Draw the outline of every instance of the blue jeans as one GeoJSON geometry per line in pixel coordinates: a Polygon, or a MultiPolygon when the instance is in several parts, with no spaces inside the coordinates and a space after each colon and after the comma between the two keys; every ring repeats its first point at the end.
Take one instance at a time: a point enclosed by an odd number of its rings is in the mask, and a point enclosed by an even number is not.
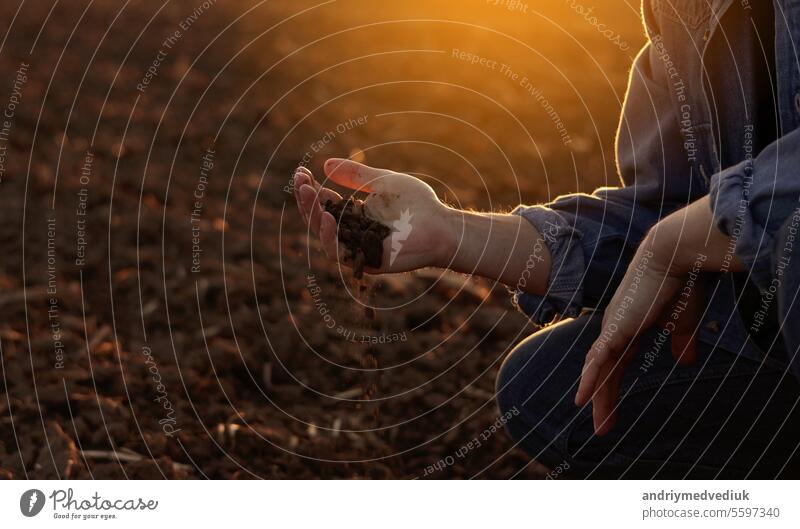
{"type": "Polygon", "coordinates": [[[634,362],[628,367],[621,386],[617,425],[603,437],[594,436],[590,404],[580,409],[573,402],[585,356],[601,329],[602,313],[584,314],[549,327],[528,337],[509,354],[500,371],[497,383],[497,399],[501,412],[512,418],[505,426],[512,437],[530,456],[552,469],[561,469],[575,477],[680,478],[754,478],[797,477],[800,469],[800,361],[800,231],[796,217],[790,217],[779,230],[772,263],[783,262],[783,274],[776,274],[778,333],[754,359],[705,342],[698,342],[698,359],[693,366],[678,365],[671,354],[668,334],[655,327],[643,334],[634,362]]]}
{"type": "Polygon", "coordinates": [[[550,468],[569,468],[567,474],[577,477],[617,478],[769,478],[795,474],[795,464],[791,462],[800,442],[800,385],[789,372],[701,344],[696,365],[679,366],[672,357],[668,342],[658,349],[658,329],[652,329],[644,335],[636,358],[627,371],[622,386],[618,422],[610,433],[602,437],[593,436],[591,405],[579,409],[573,402],[586,351],[599,332],[602,315],[589,314],[557,324],[526,338],[506,359],[498,376],[497,393],[501,412],[513,418],[506,425],[511,436],[530,456],[550,468]]]}

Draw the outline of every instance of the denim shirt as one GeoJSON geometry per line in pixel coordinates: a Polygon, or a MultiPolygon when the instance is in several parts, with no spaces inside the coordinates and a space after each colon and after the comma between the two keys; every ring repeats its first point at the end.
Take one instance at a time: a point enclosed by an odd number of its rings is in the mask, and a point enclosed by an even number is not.
{"type": "MultiPolygon", "coordinates": [[[[771,259],[776,232],[797,207],[800,193],[800,73],[795,43],[800,43],[800,0],[774,0],[774,42],[761,42],[738,26],[726,27],[728,9],[751,9],[741,0],[643,0],[642,13],[648,40],[634,61],[617,136],[617,166],[623,186],[600,189],[591,194],[562,195],[547,205],[519,207],[513,211],[529,220],[542,233],[553,258],[548,291],[545,296],[514,292],[514,302],[538,324],[550,323],[555,316],[576,316],[584,309],[601,308],[610,300],[643,236],[660,218],[710,193],[715,222],[735,243],[734,253],[745,266],[749,281],[763,292],[769,289],[773,274],[771,259]],[[765,100],[746,81],[762,74],[748,60],[736,60],[736,68],[712,70],[709,49],[727,49],[733,58],[746,56],[755,50],[763,54],[774,53],[773,72],[775,99],[765,100]],[[771,138],[755,153],[744,147],[734,156],[720,156],[719,139],[747,142],[752,140],[751,113],[767,105],[772,120],[780,118],[771,138]],[[715,123],[713,108],[724,108],[728,116],[738,117],[715,123]],[[709,46],[723,38],[726,46],[709,46]]],[[[738,293],[731,273],[719,273],[710,289],[708,306],[697,335],[701,341],[762,361],[766,354],[753,342],[737,308],[738,293]]]]}

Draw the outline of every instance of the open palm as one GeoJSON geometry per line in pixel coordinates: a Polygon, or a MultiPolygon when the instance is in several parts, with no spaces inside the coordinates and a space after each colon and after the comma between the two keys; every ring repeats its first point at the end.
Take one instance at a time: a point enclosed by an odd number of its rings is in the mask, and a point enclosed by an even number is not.
{"type": "MultiPolygon", "coordinates": [[[[446,220],[448,208],[438,199],[433,189],[422,180],[406,174],[371,167],[346,159],[333,158],[326,161],[324,168],[326,176],[336,183],[355,191],[368,193],[364,206],[367,216],[380,222],[391,228],[392,232],[384,241],[383,261],[380,268],[364,268],[369,273],[404,272],[428,266],[446,266],[450,253],[450,243],[453,239],[452,229],[446,220]]],[[[323,248],[329,258],[350,265],[350,256],[338,240],[336,218],[323,208],[327,200],[337,201],[342,199],[341,195],[317,182],[310,170],[299,166],[294,177],[294,191],[298,206],[311,231],[319,236],[323,248]]]]}

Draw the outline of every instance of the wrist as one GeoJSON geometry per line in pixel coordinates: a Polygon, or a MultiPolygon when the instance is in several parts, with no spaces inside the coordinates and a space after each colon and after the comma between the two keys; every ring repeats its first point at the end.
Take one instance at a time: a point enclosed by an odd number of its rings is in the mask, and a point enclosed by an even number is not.
{"type": "Polygon", "coordinates": [[[664,218],[653,227],[647,235],[641,246],[652,252],[656,264],[672,275],[679,275],[687,273],[698,268],[709,271],[739,271],[741,266],[732,251],[731,239],[720,232],[714,223],[707,196],[664,218]]]}
{"type": "Polygon", "coordinates": [[[692,257],[692,251],[688,246],[687,238],[682,236],[682,230],[685,229],[681,218],[671,215],[664,218],[651,228],[644,238],[637,253],[647,252],[648,261],[651,268],[661,271],[666,275],[680,275],[688,271],[688,265],[692,257]]]}
{"type": "Polygon", "coordinates": [[[455,269],[455,262],[457,258],[459,247],[462,245],[464,237],[464,216],[470,213],[447,206],[443,206],[442,214],[439,219],[438,227],[441,231],[439,238],[440,243],[434,251],[434,259],[433,266],[440,268],[448,268],[455,269]]]}
{"type": "Polygon", "coordinates": [[[442,213],[441,222],[443,236],[438,266],[462,273],[476,275],[499,281],[510,286],[519,286],[521,277],[525,276],[525,290],[532,293],[542,293],[546,291],[551,265],[551,258],[542,236],[530,222],[518,215],[474,212],[448,208],[442,213]]]}

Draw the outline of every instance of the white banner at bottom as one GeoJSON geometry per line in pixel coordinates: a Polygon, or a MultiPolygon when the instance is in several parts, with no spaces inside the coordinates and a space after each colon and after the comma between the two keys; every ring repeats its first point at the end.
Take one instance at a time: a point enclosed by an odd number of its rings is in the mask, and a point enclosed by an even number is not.
{"type": "Polygon", "coordinates": [[[571,528],[582,522],[602,527],[747,527],[800,527],[798,488],[795,482],[661,481],[585,482],[560,480],[556,481],[417,481],[413,482],[319,481],[201,481],[179,482],[149,481],[25,481],[0,483],[0,522],[3,527],[100,527],[117,528],[200,524],[204,527],[232,527],[228,524],[246,524],[258,527],[391,528],[436,527],[539,527],[554,524],[571,528]]]}

